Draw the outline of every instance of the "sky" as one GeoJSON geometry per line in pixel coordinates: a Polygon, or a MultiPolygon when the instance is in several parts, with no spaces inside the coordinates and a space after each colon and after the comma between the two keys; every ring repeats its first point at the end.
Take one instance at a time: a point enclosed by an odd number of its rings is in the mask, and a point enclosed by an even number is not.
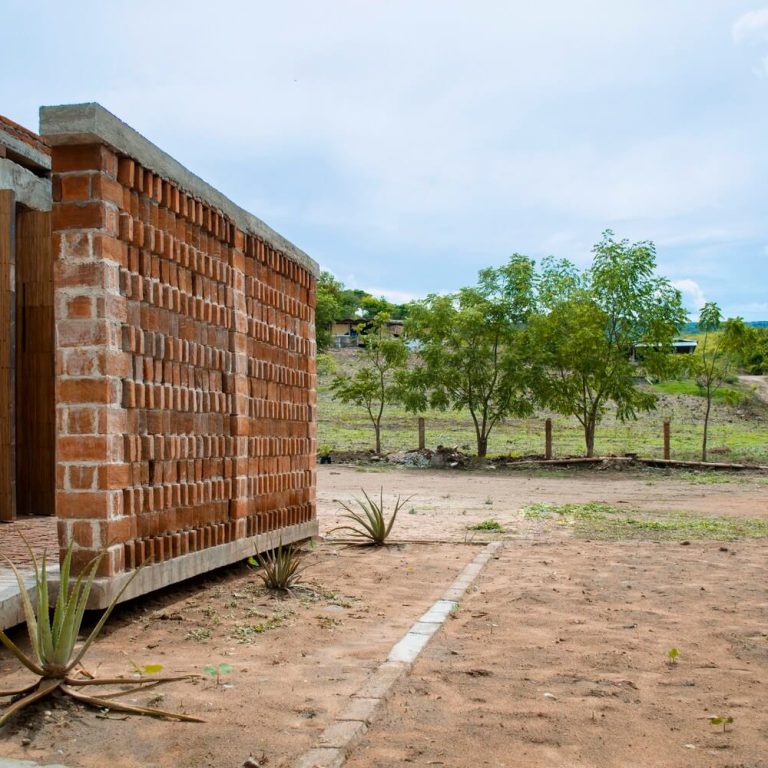
{"type": "Polygon", "coordinates": [[[165,0],[38,2],[0,0],[0,113],[34,130],[40,105],[97,101],[301,248],[346,284],[400,302],[473,284],[479,269],[503,264],[512,253],[569,258],[581,266],[590,264],[592,246],[609,227],[619,237],[656,243],[659,272],[679,287],[694,320],[704,301],[717,301],[726,316],[768,320],[768,2],[729,0],[351,0],[228,1],[165,0]]]}

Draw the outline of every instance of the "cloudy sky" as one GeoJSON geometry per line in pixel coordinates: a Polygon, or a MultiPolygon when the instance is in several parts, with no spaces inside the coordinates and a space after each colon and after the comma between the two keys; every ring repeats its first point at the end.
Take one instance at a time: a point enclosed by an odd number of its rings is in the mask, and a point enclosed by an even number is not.
{"type": "Polygon", "coordinates": [[[650,239],[657,244],[660,271],[679,285],[693,314],[705,300],[719,301],[726,315],[768,320],[768,4],[735,0],[391,0],[221,1],[39,2],[0,0],[4,28],[0,48],[0,113],[36,130],[38,105],[98,101],[236,201],[288,237],[348,285],[400,301],[473,283],[481,267],[500,264],[512,253],[565,256],[585,265],[604,228],[633,240],[650,239]]]}

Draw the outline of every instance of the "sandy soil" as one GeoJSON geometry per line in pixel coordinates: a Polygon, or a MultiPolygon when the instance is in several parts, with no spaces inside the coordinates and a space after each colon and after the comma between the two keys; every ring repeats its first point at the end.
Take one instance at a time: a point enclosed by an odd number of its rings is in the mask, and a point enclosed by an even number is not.
{"type": "Polygon", "coordinates": [[[478,587],[419,659],[408,678],[398,686],[385,711],[347,761],[349,768],[378,768],[406,765],[602,768],[709,766],[755,768],[767,766],[768,714],[764,705],[768,670],[768,648],[765,543],[743,542],[722,552],[717,544],[609,544],[510,542],[481,578],[478,587]],[[714,715],[734,717],[726,732],[708,721],[714,715]],[[668,664],[667,652],[674,647],[680,651],[676,665],[668,664]]]}
{"type": "MultiPolygon", "coordinates": [[[[384,712],[352,754],[349,766],[445,765],[450,766],[700,766],[767,768],[768,719],[763,702],[768,675],[768,617],[766,541],[667,543],[576,540],[568,527],[523,518],[518,510],[530,502],[603,502],[649,511],[685,511],[707,515],[768,516],[768,487],[763,476],[734,477],[728,484],[698,485],[657,472],[572,471],[553,476],[508,472],[373,471],[332,465],[319,468],[318,511],[324,533],[340,522],[338,498],[349,502],[362,486],[371,493],[383,485],[386,500],[411,495],[394,530],[398,545],[374,552],[327,543],[310,552],[309,588],[287,602],[267,597],[244,566],[236,566],[121,609],[108,633],[87,655],[88,669],[100,675],[130,672],[131,664],[164,663],[164,673],[199,671],[207,664],[228,663],[234,668],[218,685],[210,679],[164,685],[161,706],[202,715],[207,724],[177,724],[111,715],[49,702],[13,722],[0,733],[0,755],[61,762],[76,768],[96,766],[240,766],[249,754],[260,765],[285,766],[316,742],[317,736],[418,616],[434,601],[478,550],[471,545],[499,535],[470,532],[467,526],[492,518],[504,525],[506,545],[394,694],[384,712]],[[726,733],[708,721],[713,714],[734,717],[726,733]],[[671,647],[679,648],[678,663],[669,666],[666,654],[671,647]]],[[[0,662],[3,687],[20,679],[6,653],[0,662]]]]}
{"type": "MultiPolygon", "coordinates": [[[[252,572],[241,565],[120,609],[110,631],[87,653],[85,667],[96,676],[130,675],[132,659],[137,665],[164,664],[163,674],[201,673],[206,665],[230,664],[233,669],[218,684],[211,678],[169,684],[142,695],[136,702],[202,716],[206,724],[177,723],[113,714],[99,716],[98,712],[49,701],[26,711],[32,715],[13,720],[0,734],[0,755],[52,761],[79,768],[94,766],[236,768],[250,755],[270,766],[283,766],[314,745],[318,736],[405,631],[438,597],[478,550],[475,546],[409,544],[362,552],[348,547],[324,546],[309,554],[308,589],[298,590],[294,599],[280,600],[267,596],[252,572]],[[153,693],[164,697],[152,702],[153,693]]],[[[17,665],[5,653],[0,659],[2,688],[13,687],[25,677],[13,671],[17,665]]]]}
{"type": "Polygon", "coordinates": [[[721,484],[698,484],[682,480],[667,470],[624,471],[582,468],[558,471],[556,476],[541,473],[504,470],[478,472],[454,471],[431,471],[397,468],[384,471],[331,465],[318,468],[318,507],[322,533],[340,523],[338,499],[349,503],[364,487],[370,495],[383,487],[385,502],[391,507],[397,495],[410,498],[398,523],[395,536],[400,539],[465,541],[483,539],[479,533],[467,531],[473,524],[490,519],[498,520],[507,533],[506,538],[556,535],[552,528],[544,530],[538,525],[522,518],[519,513],[524,505],[541,502],[560,504],[598,502],[649,512],[688,512],[707,516],[768,517],[768,476],[756,473],[718,476],[732,482],[721,484]]]}

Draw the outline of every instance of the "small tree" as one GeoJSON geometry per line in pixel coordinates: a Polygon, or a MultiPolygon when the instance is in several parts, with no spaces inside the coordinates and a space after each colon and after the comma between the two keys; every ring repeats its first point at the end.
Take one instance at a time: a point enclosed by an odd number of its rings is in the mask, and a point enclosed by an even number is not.
{"type": "Polygon", "coordinates": [[[541,404],[562,414],[574,416],[583,427],[587,457],[593,457],[596,428],[612,403],[619,420],[635,419],[638,411],[653,410],[656,397],[636,386],[637,368],[630,360],[633,349],[642,344],[645,368],[659,367],[678,329],[686,319],[679,292],[665,279],[655,275],[655,248],[649,241],[630,244],[627,240],[615,241],[612,231],[605,231],[602,241],[593,248],[594,259],[591,268],[580,274],[570,262],[547,260],[538,283],[542,313],[531,322],[532,349],[537,357],[539,372],[535,379],[537,396],[541,404]]]}
{"type": "Polygon", "coordinates": [[[317,298],[315,312],[315,321],[317,350],[321,352],[329,348],[331,341],[331,330],[334,319],[339,318],[342,308],[340,296],[344,286],[329,272],[322,271],[317,282],[317,298]]]}
{"type": "Polygon", "coordinates": [[[486,457],[489,437],[496,424],[509,415],[526,415],[532,411],[532,401],[529,395],[525,342],[525,325],[533,306],[533,262],[524,256],[514,255],[504,267],[481,270],[477,287],[463,289],[452,295],[432,295],[410,307],[405,329],[406,336],[416,341],[419,353],[417,362],[413,369],[402,375],[405,408],[418,413],[429,406],[440,409],[468,410],[474,423],[478,457],[486,457]]]}
{"type": "Polygon", "coordinates": [[[746,333],[746,326],[741,318],[729,319],[723,324],[720,307],[714,302],[709,302],[701,309],[698,325],[699,332],[704,336],[695,354],[690,361],[690,367],[698,385],[706,400],[702,438],[702,461],[707,462],[708,442],[708,430],[713,400],[717,392],[732,374],[735,369],[744,344],[746,333]]]}
{"type": "Polygon", "coordinates": [[[384,334],[387,326],[388,314],[382,313],[365,325],[366,331],[361,337],[363,346],[360,352],[362,359],[362,366],[352,375],[335,376],[331,386],[334,398],[345,403],[350,403],[364,407],[372,423],[375,435],[375,452],[381,454],[381,424],[385,406],[398,401],[400,397],[396,374],[404,369],[408,358],[408,351],[402,339],[389,337],[384,334]]]}

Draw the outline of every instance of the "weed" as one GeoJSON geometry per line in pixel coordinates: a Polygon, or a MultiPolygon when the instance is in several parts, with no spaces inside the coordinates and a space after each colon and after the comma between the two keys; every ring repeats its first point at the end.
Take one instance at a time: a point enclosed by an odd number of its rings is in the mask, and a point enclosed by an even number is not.
{"type": "Polygon", "coordinates": [[[221,682],[221,676],[232,672],[232,666],[226,663],[221,663],[217,665],[207,665],[203,668],[203,672],[210,677],[215,678],[216,686],[219,686],[221,682]]]}
{"type": "Polygon", "coordinates": [[[709,718],[710,724],[714,726],[723,725],[723,732],[726,732],[727,728],[727,725],[733,724],[734,720],[732,716],[714,716],[709,718]]]}
{"type": "Polygon", "coordinates": [[[468,527],[468,530],[477,531],[498,532],[500,533],[504,531],[502,525],[497,521],[492,519],[488,519],[468,527]]]}
{"type": "Polygon", "coordinates": [[[667,651],[666,655],[667,659],[667,663],[670,667],[672,666],[676,666],[680,655],[678,650],[676,647],[672,647],[667,651]]]}
{"type": "Polygon", "coordinates": [[[265,618],[265,621],[256,624],[248,625],[236,625],[232,633],[231,637],[241,644],[250,644],[256,641],[257,637],[266,632],[282,627],[287,619],[293,612],[289,610],[277,610],[270,617],[263,614],[255,614],[265,618]]]}
{"type": "Polygon", "coordinates": [[[204,627],[200,627],[189,630],[184,638],[198,642],[204,642],[211,638],[211,630],[204,627]]]}
{"type": "Polygon", "coordinates": [[[403,500],[398,496],[392,513],[388,521],[384,512],[383,487],[380,491],[380,499],[377,503],[369,497],[365,490],[361,489],[366,500],[355,499],[356,504],[362,509],[362,514],[355,511],[349,506],[343,502],[339,502],[347,512],[341,516],[351,521],[354,525],[343,525],[332,529],[329,533],[340,530],[350,531],[352,535],[360,538],[362,544],[380,546],[384,544],[389,536],[399,511],[406,504],[410,497],[403,500]]]}
{"type": "Polygon", "coordinates": [[[768,520],[760,518],[712,517],[703,517],[684,512],[643,512],[639,510],[622,508],[602,503],[595,502],[586,504],[564,504],[560,505],[541,503],[529,505],[522,509],[523,516],[530,519],[553,520],[558,524],[573,526],[576,534],[587,537],[612,539],[642,537],[675,541],[697,539],[726,540],[768,537],[768,520]]]}

